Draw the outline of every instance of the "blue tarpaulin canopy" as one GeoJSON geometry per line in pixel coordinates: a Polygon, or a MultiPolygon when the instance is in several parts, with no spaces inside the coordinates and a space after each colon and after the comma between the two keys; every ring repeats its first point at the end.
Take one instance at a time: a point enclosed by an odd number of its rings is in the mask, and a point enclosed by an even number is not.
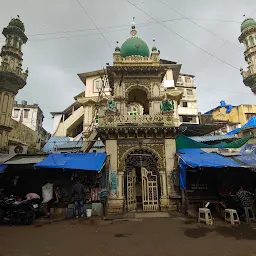
{"type": "Polygon", "coordinates": [[[235,129],[232,131],[231,131],[225,135],[233,135],[237,133],[241,130],[251,128],[256,128],[256,116],[253,116],[247,123],[240,128],[235,129]]]}
{"type": "Polygon", "coordinates": [[[48,168],[74,169],[81,170],[96,171],[100,171],[102,168],[106,158],[106,153],[96,153],[92,152],[94,153],[59,153],[51,154],[46,158],[42,161],[35,165],[34,164],[35,167],[48,168]]]}
{"type": "Polygon", "coordinates": [[[180,185],[181,189],[185,189],[186,187],[186,172],[188,167],[196,168],[199,167],[210,167],[214,168],[233,167],[241,167],[241,165],[228,158],[226,158],[216,153],[208,153],[200,149],[196,148],[191,148],[193,149],[182,149],[177,152],[177,153],[180,158],[180,185]]]}
{"type": "Polygon", "coordinates": [[[233,157],[235,158],[233,159],[237,159],[241,162],[246,163],[244,164],[252,167],[256,166],[256,144],[248,144],[242,148],[240,152],[241,155],[233,157]]]}
{"type": "Polygon", "coordinates": [[[0,164],[0,173],[3,173],[4,171],[8,166],[9,165],[4,164],[0,164]]]}

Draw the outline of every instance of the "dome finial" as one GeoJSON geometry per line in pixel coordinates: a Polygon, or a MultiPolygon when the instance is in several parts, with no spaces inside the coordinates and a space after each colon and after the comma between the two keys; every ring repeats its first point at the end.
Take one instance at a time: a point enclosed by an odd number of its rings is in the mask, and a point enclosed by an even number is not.
{"type": "Polygon", "coordinates": [[[115,50],[115,52],[120,52],[119,42],[117,40],[116,43],[117,44],[115,50]]]}
{"type": "Polygon", "coordinates": [[[155,44],[155,38],[153,38],[153,42],[152,51],[157,51],[157,48],[155,44]]]}
{"type": "Polygon", "coordinates": [[[132,26],[131,25],[131,30],[130,35],[131,33],[132,37],[135,37],[137,33],[137,32],[135,28],[135,18],[134,16],[131,24],[132,26]]]}

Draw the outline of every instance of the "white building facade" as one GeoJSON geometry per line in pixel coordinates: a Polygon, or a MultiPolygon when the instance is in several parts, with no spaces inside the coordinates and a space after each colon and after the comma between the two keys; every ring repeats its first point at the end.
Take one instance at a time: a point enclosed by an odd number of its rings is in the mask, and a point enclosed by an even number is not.
{"type": "Polygon", "coordinates": [[[192,75],[184,74],[180,74],[177,82],[175,88],[174,85],[174,81],[169,79],[169,77],[171,77],[170,71],[167,71],[166,75],[163,82],[163,86],[167,92],[176,89],[182,90],[183,92],[183,96],[178,107],[178,111],[180,122],[181,123],[199,124],[199,117],[196,92],[196,87],[194,83],[194,76],[192,75]]]}
{"type": "Polygon", "coordinates": [[[29,105],[26,101],[22,101],[20,105],[16,102],[14,102],[12,113],[12,119],[14,119],[16,121],[20,122],[25,125],[31,129],[35,131],[39,131],[41,130],[44,117],[43,113],[38,104],[29,105]]]}

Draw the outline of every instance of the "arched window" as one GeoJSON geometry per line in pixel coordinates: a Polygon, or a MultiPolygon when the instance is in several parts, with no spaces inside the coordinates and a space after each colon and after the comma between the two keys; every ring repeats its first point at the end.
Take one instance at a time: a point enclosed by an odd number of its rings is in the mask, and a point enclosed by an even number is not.
{"type": "Polygon", "coordinates": [[[251,35],[249,38],[249,45],[252,46],[254,45],[254,39],[251,35]]]}
{"type": "Polygon", "coordinates": [[[18,48],[19,46],[18,47],[19,43],[18,38],[16,37],[14,37],[13,46],[18,48]]]}
{"type": "Polygon", "coordinates": [[[249,46],[249,44],[248,40],[245,40],[246,50],[249,46]]]}
{"type": "Polygon", "coordinates": [[[10,46],[11,42],[11,37],[9,36],[7,36],[6,41],[6,45],[9,46],[10,46]]]}

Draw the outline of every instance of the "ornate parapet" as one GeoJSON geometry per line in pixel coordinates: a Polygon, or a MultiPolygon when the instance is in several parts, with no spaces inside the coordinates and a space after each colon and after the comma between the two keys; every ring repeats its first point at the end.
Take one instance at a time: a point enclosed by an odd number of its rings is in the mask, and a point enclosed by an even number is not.
{"type": "Polygon", "coordinates": [[[173,112],[169,111],[171,112],[166,113],[151,115],[124,115],[126,116],[121,115],[117,115],[111,114],[113,115],[106,114],[105,116],[99,117],[99,127],[114,127],[126,125],[147,126],[155,125],[172,126],[179,126],[179,120],[174,118],[173,116],[173,112]]]}
{"type": "Polygon", "coordinates": [[[256,93],[256,66],[252,65],[249,66],[247,71],[244,71],[242,68],[240,71],[243,78],[243,81],[246,86],[250,87],[253,93],[256,93]]]}
{"type": "Polygon", "coordinates": [[[14,69],[9,66],[4,65],[0,65],[0,72],[9,73],[17,75],[19,77],[26,83],[26,82],[28,75],[28,71],[24,72],[23,73],[21,68],[18,68],[14,69]]]}
{"type": "Polygon", "coordinates": [[[155,66],[159,66],[159,56],[157,55],[148,57],[138,56],[133,56],[121,57],[121,55],[117,53],[114,53],[114,66],[123,66],[121,65],[128,66],[150,66],[148,65],[155,66]]]}
{"type": "Polygon", "coordinates": [[[242,74],[243,79],[247,79],[249,76],[254,75],[256,74],[256,66],[252,65],[250,66],[249,66],[247,71],[242,70],[244,69],[239,70],[241,71],[241,76],[242,74]]]}

